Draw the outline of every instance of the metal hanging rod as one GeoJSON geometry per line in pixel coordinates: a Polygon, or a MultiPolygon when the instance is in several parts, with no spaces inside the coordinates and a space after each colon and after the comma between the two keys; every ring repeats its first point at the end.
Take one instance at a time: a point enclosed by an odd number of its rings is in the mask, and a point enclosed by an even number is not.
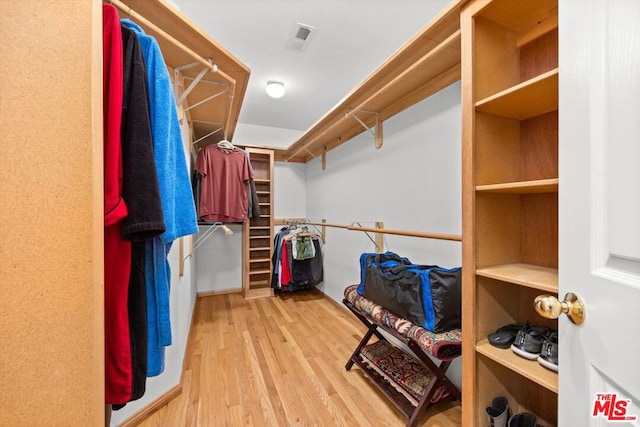
{"type": "Polygon", "coordinates": [[[213,135],[218,132],[222,131],[225,128],[221,126],[215,130],[199,138],[192,143],[192,145],[194,145],[203,140],[213,135]]]}
{"type": "Polygon", "coordinates": [[[201,236],[197,238],[192,249],[190,253],[185,256],[184,259],[185,260],[193,254],[199,246],[201,246],[208,237],[214,233],[217,229],[222,228],[225,232],[226,235],[232,235],[233,231],[227,226],[221,222],[217,222],[210,224],[201,224],[201,226],[209,226],[210,228],[204,232],[201,236]]]}
{"type": "Polygon", "coordinates": [[[190,106],[185,108],[185,111],[188,111],[204,103],[216,98],[217,97],[223,94],[228,92],[228,88],[225,88],[225,89],[210,96],[190,106]]]}

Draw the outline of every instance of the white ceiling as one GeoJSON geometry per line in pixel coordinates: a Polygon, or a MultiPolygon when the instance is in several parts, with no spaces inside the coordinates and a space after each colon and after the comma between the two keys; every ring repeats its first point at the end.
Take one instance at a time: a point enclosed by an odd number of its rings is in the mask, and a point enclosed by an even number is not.
{"type": "Polygon", "coordinates": [[[305,131],[343,98],[446,6],[447,0],[172,0],[185,15],[252,70],[239,119],[241,123],[305,131]],[[303,52],[298,52],[286,47],[286,42],[298,22],[317,28],[303,52]],[[269,99],[264,90],[266,81],[271,79],[284,80],[286,87],[285,97],[278,99],[269,99]]]}

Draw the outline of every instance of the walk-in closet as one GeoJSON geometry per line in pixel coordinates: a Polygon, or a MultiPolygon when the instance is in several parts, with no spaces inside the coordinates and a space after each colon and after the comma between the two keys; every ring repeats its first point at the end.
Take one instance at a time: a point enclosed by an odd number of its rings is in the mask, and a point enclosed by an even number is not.
{"type": "Polygon", "coordinates": [[[0,328],[4,347],[0,357],[0,426],[292,426],[523,427],[640,425],[640,370],[632,369],[640,352],[640,246],[640,186],[637,112],[640,108],[640,6],[631,0],[408,0],[404,1],[168,0],[0,1],[2,79],[0,85],[0,328]]]}

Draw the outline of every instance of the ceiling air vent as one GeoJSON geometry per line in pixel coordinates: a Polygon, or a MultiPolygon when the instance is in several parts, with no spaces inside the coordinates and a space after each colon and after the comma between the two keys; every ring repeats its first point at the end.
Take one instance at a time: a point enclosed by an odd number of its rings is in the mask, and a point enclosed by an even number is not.
{"type": "Polygon", "coordinates": [[[316,28],[312,26],[306,24],[300,23],[296,23],[291,32],[287,40],[286,45],[287,48],[298,51],[304,51],[307,47],[314,34],[315,34],[316,28]]]}

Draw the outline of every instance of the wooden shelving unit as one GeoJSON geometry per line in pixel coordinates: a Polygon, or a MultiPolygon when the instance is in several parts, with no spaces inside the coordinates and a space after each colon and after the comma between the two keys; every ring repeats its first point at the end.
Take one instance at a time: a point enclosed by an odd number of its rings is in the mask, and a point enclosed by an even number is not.
{"type": "Polygon", "coordinates": [[[535,313],[533,301],[537,295],[547,293],[558,295],[558,285],[558,72],[557,0],[474,0],[462,13],[463,159],[463,313],[463,425],[486,426],[486,408],[494,397],[507,396],[514,413],[527,411],[537,414],[539,426],[557,425],[558,394],[558,375],[533,361],[519,357],[509,349],[498,349],[488,344],[487,335],[505,324],[526,322],[557,329],[557,321],[544,319],[535,313]]]}
{"type": "Polygon", "coordinates": [[[254,171],[254,181],[259,201],[260,211],[260,218],[252,218],[244,224],[243,235],[243,250],[244,270],[243,291],[245,298],[254,298],[274,295],[271,286],[271,279],[272,265],[271,260],[273,252],[273,229],[274,225],[273,212],[273,179],[274,157],[273,150],[253,148],[247,148],[254,171]]]}
{"type": "Polygon", "coordinates": [[[468,0],[454,0],[434,18],[420,31],[343,99],[314,124],[296,141],[289,148],[275,150],[276,161],[307,162],[335,148],[364,131],[364,127],[350,115],[355,114],[371,129],[375,124],[376,112],[380,123],[455,82],[460,80],[460,30],[459,17],[461,9],[468,0]]]}

